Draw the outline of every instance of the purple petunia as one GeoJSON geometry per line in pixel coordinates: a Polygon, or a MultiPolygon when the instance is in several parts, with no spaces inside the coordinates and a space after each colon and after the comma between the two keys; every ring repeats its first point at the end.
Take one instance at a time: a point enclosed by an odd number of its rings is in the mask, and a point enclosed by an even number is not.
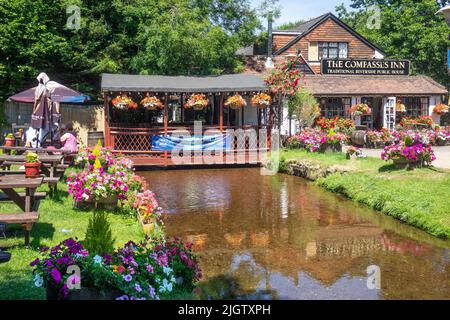
{"type": "Polygon", "coordinates": [[[123,278],[126,282],[130,282],[132,280],[132,276],[130,275],[124,275],[123,278]]]}

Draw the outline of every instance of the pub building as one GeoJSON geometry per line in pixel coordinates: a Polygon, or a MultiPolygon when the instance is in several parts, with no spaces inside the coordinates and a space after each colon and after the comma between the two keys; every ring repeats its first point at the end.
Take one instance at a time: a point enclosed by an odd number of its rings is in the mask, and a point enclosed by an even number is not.
{"type": "MultiPolygon", "coordinates": [[[[328,118],[341,117],[350,118],[350,107],[356,104],[363,103],[370,105],[373,115],[358,117],[354,119],[358,125],[363,125],[370,129],[393,128],[399,120],[396,116],[395,107],[398,102],[406,107],[406,112],[404,116],[415,117],[423,115],[432,115],[436,124],[440,121],[439,116],[432,113],[434,106],[442,102],[448,93],[446,88],[427,76],[421,75],[410,75],[410,62],[403,60],[388,60],[384,51],[363,37],[330,12],[319,17],[300,24],[290,30],[274,30],[272,36],[272,43],[273,61],[278,62],[289,57],[300,56],[302,64],[301,68],[305,75],[305,86],[310,89],[318,100],[324,117],[328,118]]],[[[294,121],[289,120],[285,109],[282,130],[282,134],[292,134],[295,129],[294,121]]],[[[251,50],[241,51],[248,61],[252,61],[251,50]]],[[[255,71],[248,67],[248,71],[255,71]]]]}
{"type": "MultiPolygon", "coordinates": [[[[202,77],[114,74],[103,74],[101,87],[104,100],[104,120],[105,146],[129,156],[136,165],[177,166],[172,155],[177,139],[176,132],[183,130],[194,145],[201,144],[203,150],[210,146],[225,146],[232,154],[243,154],[245,158],[256,151],[260,155],[272,146],[272,129],[278,127],[284,136],[294,134],[297,127],[293,119],[289,119],[287,109],[276,110],[264,104],[254,107],[250,101],[258,94],[268,93],[268,87],[263,83],[270,56],[277,62],[293,56],[300,57],[306,87],[310,89],[319,101],[323,115],[328,118],[341,117],[350,118],[350,107],[359,103],[367,103],[372,109],[372,114],[354,119],[357,124],[369,128],[394,128],[398,118],[395,111],[398,102],[406,106],[406,116],[431,115],[435,105],[440,103],[448,92],[445,87],[424,75],[410,75],[410,62],[403,60],[388,60],[383,50],[371,43],[333,15],[329,13],[298,25],[291,30],[275,31],[268,38],[272,40],[268,55],[258,55],[254,46],[240,49],[235,53],[244,57],[247,63],[243,74],[202,77]],[[240,140],[230,134],[234,130],[258,133],[255,140],[240,140]],[[206,103],[201,109],[186,106],[188,101],[199,94],[206,103]],[[236,108],[228,105],[228,99],[238,94],[248,103],[236,108]],[[159,101],[158,108],[138,107],[146,97],[159,101]],[[122,96],[135,102],[125,110],[114,103],[122,96]],[[203,136],[195,133],[195,124],[201,122],[203,136]],[[215,130],[216,134],[210,137],[205,134],[208,130],[215,130]]],[[[192,153],[184,148],[182,153],[189,158],[192,153]]]]}

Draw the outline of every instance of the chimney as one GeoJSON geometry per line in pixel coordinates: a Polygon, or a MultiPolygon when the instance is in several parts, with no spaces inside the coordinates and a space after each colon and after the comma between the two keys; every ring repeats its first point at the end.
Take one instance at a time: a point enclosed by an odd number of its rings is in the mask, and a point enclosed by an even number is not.
{"type": "Polygon", "coordinates": [[[267,14],[268,20],[268,49],[267,53],[269,59],[270,58],[272,57],[272,42],[273,28],[273,24],[272,13],[271,12],[267,14]]]}
{"type": "Polygon", "coordinates": [[[272,36],[273,32],[272,28],[273,20],[272,16],[272,12],[269,12],[267,16],[268,20],[268,41],[267,59],[265,65],[266,69],[270,69],[274,68],[274,64],[272,58],[272,36]]]}

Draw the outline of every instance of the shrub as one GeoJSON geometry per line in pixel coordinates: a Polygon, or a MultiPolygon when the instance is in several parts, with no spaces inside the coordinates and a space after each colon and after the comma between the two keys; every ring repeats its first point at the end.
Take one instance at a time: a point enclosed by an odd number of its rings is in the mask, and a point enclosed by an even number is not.
{"type": "Polygon", "coordinates": [[[94,212],[93,216],[89,220],[89,222],[84,242],[83,242],[86,249],[92,254],[103,255],[109,252],[112,252],[114,247],[114,241],[111,230],[110,223],[105,212],[94,212]]]}

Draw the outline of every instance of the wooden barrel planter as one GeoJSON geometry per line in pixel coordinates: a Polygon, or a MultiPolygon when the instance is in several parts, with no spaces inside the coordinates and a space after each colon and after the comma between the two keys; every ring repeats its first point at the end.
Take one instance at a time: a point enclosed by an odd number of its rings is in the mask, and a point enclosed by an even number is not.
{"type": "Polygon", "coordinates": [[[366,143],[366,131],[364,130],[354,130],[351,134],[351,141],[353,145],[362,146],[364,146],[366,143]]]}
{"type": "Polygon", "coordinates": [[[100,140],[101,145],[104,146],[104,135],[102,131],[89,131],[88,134],[88,147],[92,147],[97,146],[100,140]]]}
{"type": "Polygon", "coordinates": [[[98,200],[79,201],[74,203],[74,207],[77,209],[85,210],[98,209],[102,209],[110,211],[114,211],[117,209],[118,203],[118,197],[116,196],[111,196],[107,198],[102,198],[98,200]]]}
{"type": "Polygon", "coordinates": [[[394,165],[396,169],[406,169],[404,168],[412,169],[416,168],[421,167],[423,166],[423,162],[419,160],[420,161],[412,161],[408,159],[404,158],[400,158],[396,159],[393,159],[394,165]]]}

